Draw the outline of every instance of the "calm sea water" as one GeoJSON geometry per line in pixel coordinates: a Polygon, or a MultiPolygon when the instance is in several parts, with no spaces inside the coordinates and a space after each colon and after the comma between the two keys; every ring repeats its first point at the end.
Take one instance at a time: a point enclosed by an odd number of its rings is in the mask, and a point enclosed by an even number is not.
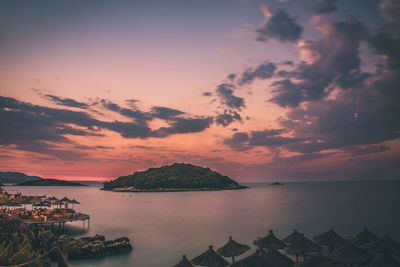
{"type": "MultiPolygon", "coordinates": [[[[77,205],[76,209],[91,216],[90,228],[84,235],[104,234],[109,239],[125,236],[129,237],[134,248],[131,253],[116,255],[94,260],[73,261],[71,266],[140,266],[149,267],[172,266],[180,261],[182,253],[190,258],[196,256],[206,250],[209,245],[222,246],[227,240],[230,234],[239,242],[251,245],[253,240],[268,233],[268,229],[273,229],[278,237],[283,238],[295,228],[309,237],[326,230],[333,226],[337,232],[346,237],[358,232],[365,226],[380,236],[388,233],[395,239],[400,240],[400,181],[373,182],[286,183],[282,186],[272,186],[265,184],[253,184],[249,189],[229,191],[158,193],[117,193],[98,190],[100,186],[79,187],[5,187],[9,191],[17,189],[25,194],[45,194],[60,197],[67,196],[78,200],[83,204],[77,205]]],[[[82,223],[74,223],[72,228],[77,230],[82,228],[82,223]]],[[[254,248],[243,256],[254,252],[254,248]]]]}

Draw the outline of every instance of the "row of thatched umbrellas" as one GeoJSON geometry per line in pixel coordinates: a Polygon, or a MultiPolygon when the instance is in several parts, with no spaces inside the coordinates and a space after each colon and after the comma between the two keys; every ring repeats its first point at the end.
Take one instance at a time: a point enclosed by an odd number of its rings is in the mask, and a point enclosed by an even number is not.
{"type": "MultiPolygon", "coordinates": [[[[59,206],[66,204],[72,204],[74,207],[74,204],[80,204],[80,202],[74,199],[70,199],[65,196],[65,197],[61,199],[57,199],[55,196],[47,198],[44,196],[26,196],[19,194],[18,193],[16,197],[4,198],[0,198],[0,206],[6,206],[10,207],[15,206],[30,205],[38,207],[42,206],[46,206],[51,207],[52,205],[59,206]]],[[[8,195],[11,196],[13,195],[8,195]]]]}
{"type": "Polygon", "coordinates": [[[339,266],[335,263],[344,264],[351,266],[354,264],[368,264],[367,267],[400,267],[400,263],[395,260],[390,254],[400,255],[400,244],[393,240],[387,235],[380,239],[366,228],[359,233],[346,240],[338,234],[332,228],[328,231],[320,234],[313,237],[315,243],[296,230],[288,236],[281,240],[277,238],[271,229],[267,236],[255,240],[253,244],[258,247],[256,252],[245,258],[235,262],[234,257],[241,255],[251,249],[249,246],[236,242],[230,236],[227,243],[215,251],[211,245],[207,251],[189,261],[185,255],[181,258],[183,259],[174,267],[193,267],[193,265],[208,266],[212,267],[225,266],[230,264],[223,257],[232,257],[232,267],[243,267],[247,266],[256,267],[260,266],[269,267],[293,267],[295,262],[285,255],[278,251],[278,249],[284,249],[290,254],[296,256],[296,263],[298,263],[298,257],[302,255],[303,261],[299,266],[306,267],[328,267],[339,266]],[[326,246],[329,250],[329,257],[322,257],[322,246],[326,246]],[[382,254],[379,258],[372,262],[374,255],[369,250],[373,252],[382,254]],[[306,255],[314,253],[315,256],[306,261],[306,255]]]}

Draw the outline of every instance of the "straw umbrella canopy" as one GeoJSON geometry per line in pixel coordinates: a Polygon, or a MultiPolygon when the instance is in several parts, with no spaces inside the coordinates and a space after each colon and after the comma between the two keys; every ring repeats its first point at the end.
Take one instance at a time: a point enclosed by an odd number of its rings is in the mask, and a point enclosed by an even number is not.
{"type": "Polygon", "coordinates": [[[292,267],[294,266],[294,262],[289,258],[278,251],[276,248],[272,247],[269,249],[268,249],[266,253],[260,255],[263,257],[264,261],[265,260],[271,264],[275,267],[292,267]]]}
{"type": "Polygon", "coordinates": [[[5,204],[6,206],[13,207],[22,206],[21,203],[20,205],[16,199],[9,199],[5,204]]]}
{"type": "Polygon", "coordinates": [[[74,208],[74,204],[80,204],[80,202],[74,199],[73,199],[70,201],[67,202],[72,204],[72,208],[74,208]]]}
{"type": "Polygon", "coordinates": [[[260,254],[260,250],[256,250],[256,252],[249,256],[245,258],[231,264],[230,267],[273,267],[273,265],[265,260],[260,254]]]}
{"type": "Polygon", "coordinates": [[[65,202],[60,199],[56,200],[55,200],[50,203],[53,205],[60,206],[60,208],[62,204],[65,204],[63,203],[65,202]]]}
{"type": "Polygon", "coordinates": [[[66,202],[70,202],[71,200],[65,196],[65,197],[59,200],[63,201],[65,203],[66,202]]]}
{"type": "Polygon", "coordinates": [[[323,245],[329,247],[329,252],[332,252],[334,248],[340,247],[344,245],[346,242],[344,238],[339,235],[331,228],[329,231],[322,233],[318,235],[314,236],[314,240],[316,240],[316,243],[320,245],[323,245]]]}
{"type": "Polygon", "coordinates": [[[249,250],[251,248],[247,245],[238,243],[237,242],[233,240],[231,236],[229,236],[229,241],[223,246],[218,249],[217,248],[217,253],[225,257],[232,257],[232,262],[234,262],[234,257],[242,254],[249,250]]]}
{"type": "Polygon", "coordinates": [[[195,258],[191,259],[191,263],[195,264],[196,265],[214,267],[220,267],[229,265],[229,263],[214,251],[213,246],[209,246],[208,250],[203,253],[195,258]]]}
{"type": "Polygon", "coordinates": [[[399,244],[388,236],[389,235],[385,235],[384,237],[378,240],[367,245],[366,248],[379,253],[386,253],[384,252],[391,254],[400,254],[400,244],[399,244]]]}
{"type": "Polygon", "coordinates": [[[373,256],[372,254],[367,251],[356,246],[349,242],[345,242],[347,243],[343,246],[337,249],[330,254],[330,257],[333,261],[341,263],[348,264],[351,266],[354,264],[364,264],[368,262],[373,256]]]}
{"type": "Polygon", "coordinates": [[[186,255],[183,255],[182,258],[182,260],[176,265],[173,267],[194,267],[187,258],[186,255]]]}
{"type": "Polygon", "coordinates": [[[400,263],[393,258],[390,254],[386,253],[385,253],[375,261],[366,266],[369,267],[400,267],[400,263]]]}
{"type": "Polygon", "coordinates": [[[264,248],[268,249],[274,247],[279,249],[283,249],[285,246],[285,245],[282,241],[275,237],[272,230],[269,230],[269,234],[267,236],[260,238],[259,238],[253,242],[253,244],[260,248],[264,248]]]}
{"type": "Polygon", "coordinates": [[[349,241],[356,245],[360,246],[365,245],[372,242],[376,241],[379,239],[376,235],[371,232],[365,227],[364,227],[362,231],[355,235],[349,238],[349,241]]]}
{"type": "Polygon", "coordinates": [[[298,256],[300,253],[303,257],[303,261],[304,260],[307,253],[309,253],[316,252],[320,254],[322,249],[321,247],[305,237],[304,236],[303,234],[300,234],[297,239],[293,239],[293,242],[288,246],[286,250],[291,254],[295,254],[296,256],[296,264],[298,261],[298,256]]]}
{"type": "Polygon", "coordinates": [[[292,233],[288,236],[285,238],[281,240],[284,242],[290,244],[294,242],[300,238],[301,238],[301,233],[299,233],[295,228],[292,233]]]}
{"type": "Polygon", "coordinates": [[[336,267],[336,266],[332,260],[326,257],[318,256],[319,257],[314,257],[306,261],[304,261],[301,265],[300,263],[300,267],[336,267]]]}
{"type": "Polygon", "coordinates": [[[19,199],[18,198],[18,203],[21,204],[25,205],[24,206],[25,209],[26,204],[31,204],[31,202],[29,198],[28,197],[24,197],[19,199]]]}

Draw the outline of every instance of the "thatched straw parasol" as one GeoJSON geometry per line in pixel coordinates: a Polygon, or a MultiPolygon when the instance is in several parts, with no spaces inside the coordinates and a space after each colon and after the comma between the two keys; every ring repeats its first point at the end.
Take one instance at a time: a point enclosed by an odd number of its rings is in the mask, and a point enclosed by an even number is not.
{"type": "Polygon", "coordinates": [[[282,241],[275,237],[272,230],[269,230],[269,234],[267,236],[260,238],[259,238],[253,242],[253,244],[260,248],[264,248],[268,249],[273,247],[275,248],[282,249],[286,246],[285,245],[282,241]]]}
{"type": "Polygon", "coordinates": [[[346,242],[344,238],[340,236],[331,228],[329,231],[322,233],[318,235],[314,236],[314,240],[316,240],[316,243],[320,245],[323,245],[329,247],[329,252],[332,252],[334,248],[340,247],[344,245],[346,242]]]}
{"type": "Polygon", "coordinates": [[[395,241],[392,239],[387,235],[384,236],[384,237],[367,245],[366,244],[366,248],[371,250],[375,252],[382,253],[396,254],[400,254],[400,244],[395,241]]]}
{"type": "Polygon", "coordinates": [[[362,231],[355,235],[349,238],[349,241],[356,245],[360,246],[365,245],[372,242],[376,241],[379,239],[376,235],[371,232],[365,227],[364,227],[362,231]]]}
{"type": "Polygon", "coordinates": [[[263,258],[260,254],[260,250],[256,250],[256,252],[249,256],[243,259],[238,261],[231,264],[230,267],[273,267],[273,265],[265,260],[263,258]]]}
{"type": "Polygon", "coordinates": [[[400,263],[393,258],[390,254],[385,253],[375,261],[367,265],[367,267],[400,267],[400,263]]]}
{"type": "Polygon", "coordinates": [[[301,233],[299,233],[295,228],[292,233],[288,236],[286,238],[282,239],[282,241],[289,244],[294,242],[299,238],[301,237],[301,233]]]}
{"type": "Polygon", "coordinates": [[[223,246],[218,249],[217,248],[217,253],[225,257],[232,257],[232,262],[234,262],[234,257],[242,254],[249,250],[250,248],[249,246],[244,244],[240,244],[233,240],[231,236],[229,236],[229,241],[223,246]]]}
{"type": "Polygon", "coordinates": [[[276,248],[272,247],[265,253],[260,255],[263,257],[264,261],[265,260],[271,264],[275,267],[292,267],[294,266],[294,262],[289,258],[281,253],[276,249],[276,248]]]}
{"type": "Polygon", "coordinates": [[[314,257],[308,260],[301,263],[299,267],[336,267],[336,266],[332,260],[326,257],[318,256],[319,257],[314,257]]]}
{"type": "Polygon", "coordinates": [[[213,246],[209,246],[208,250],[200,255],[192,259],[191,258],[191,263],[195,264],[196,265],[214,267],[220,267],[229,265],[229,262],[228,262],[219,255],[213,250],[213,246]]]}
{"type": "Polygon", "coordinates": [[[13,207],[22,206],[21,203],[20,205],[16,199],[9,199],[5,204],[5,206],[13,207]]]}
{"type": "Polygon", "coordinates": [[[186,256],[187,255],[183,255],[182,258],[182,260],[176,265],[173,267],[194,267],[189,261],[186,256]]]}
{"type": "Polygon", "coordinates": [[[321,254],[322,247],[321,249],[321,247],[305,237],[304,236],[303,234],[299,234],[301,235],[296,238],[298,239],[293,239],[293,242],[288,246],[286,250],[291,254],[297,255],[296,256],[296,263],[298,263],[298,256],[301,255],[303,256],[303,260],[305,260],[306,254],[309,253],[315,252],[319,254],[321,254]]]}
{"type": "Polygon", "coordinates": [[[59,200],[63,201],[65,203],[66,202],[70,202],[71,200],[65,196],[65,197],[59,200]]]}
{"type": "Polygon", "coordinates": [[[73,199],[67,203],[71,203],[72,204],[72,208],[74,208],[74,204],[80,204],[80,202],[76,201],[78,200],[73,199]]]}
{"type": "Polygon", "coordinates": [[[367,251],[356,246],[349,242],[345,242],[347,243],[343,246],[337,249],[330,254],[330,258],[334,261],[340,263],[348,264],[351,266],[354,264],[364,264],[368,262],[373,256],[372,254],[367,251]]]}

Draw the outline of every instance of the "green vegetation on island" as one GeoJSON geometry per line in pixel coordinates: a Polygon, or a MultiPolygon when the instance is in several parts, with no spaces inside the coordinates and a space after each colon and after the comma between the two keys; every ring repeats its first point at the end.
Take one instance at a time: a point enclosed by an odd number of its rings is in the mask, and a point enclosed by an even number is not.
{"type": "Polygon", "coordinates": [[[163,166],[159,168],[151,168],[145,171],[135,173],[127,176],[123,176],[105,183],[103,190],[124,191],[168,191],[213,190],[240,189],[245,188],[230,178],[212,170],[191,164],[175,163],[168,166],[163,166]]]}
{"type": "Polygon", "coordinates": [[[19,183],[16,185],[21,186],[87,186],[85,185],[80,183],[67,181],[66,180],[50,179],[44,179],[40,180],[33,180],[25,182],[19,183]]]}

